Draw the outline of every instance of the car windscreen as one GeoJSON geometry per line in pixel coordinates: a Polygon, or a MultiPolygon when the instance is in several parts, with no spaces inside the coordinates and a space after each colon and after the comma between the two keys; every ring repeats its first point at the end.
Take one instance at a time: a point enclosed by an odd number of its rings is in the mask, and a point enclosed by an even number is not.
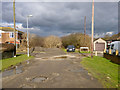
{"type": "Polygon", "coordinates": [[[114,49],[114,44],[112,44],[111,47],[111,49],[114,49]]]}
{"type": "Polygon", "coordinates": [[[66,48],[76,48],[72,45],[70,45],[66,48]]]}

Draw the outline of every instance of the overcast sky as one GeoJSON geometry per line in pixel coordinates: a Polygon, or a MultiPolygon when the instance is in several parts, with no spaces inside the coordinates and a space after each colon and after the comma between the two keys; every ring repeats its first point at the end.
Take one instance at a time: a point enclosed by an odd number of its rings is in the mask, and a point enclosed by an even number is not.
{"type": "MultiPolygon", "coordinates": [[[[86,15],[87,29],[87,34],[91,35],[91,30],[92,4],[91,2],[17,2],[16,5],[16,23],[19,28],[19,30],[26,32],[26,23],[27,15],[31,14],[34,16],[29,18],[29,28],[31,28],[29,31],[38,35],[43,36],[53,35],[62,36],[67,35],[71,33],[75,33],[78,32],[83,33],[84,31],[84,18],[86,15]]],[[[95,2],[95,37],[104,36],[102,35],[109,34],[113,34],[118,33],[118,3],[116,2],[95,2]]],[[[2,2],[2,23],[0,23],[1,26],[13,26],[13,3],[9,2],[2,2]]]]}

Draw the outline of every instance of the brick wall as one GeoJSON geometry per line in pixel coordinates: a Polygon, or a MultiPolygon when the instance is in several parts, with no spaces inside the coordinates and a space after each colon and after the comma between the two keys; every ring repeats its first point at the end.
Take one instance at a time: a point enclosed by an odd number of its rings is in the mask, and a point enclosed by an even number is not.
{"type": "MultiPolygon", "coordinates": [[[[0,42],[4,43],[8,41],[14,41],[14,37],[12,38],[11,39],[9,33],[2,33],[2,37],[0,38],[0,42]]],[[[16,33],[16,37],[17,39],[17,35],[16,33]]]]}

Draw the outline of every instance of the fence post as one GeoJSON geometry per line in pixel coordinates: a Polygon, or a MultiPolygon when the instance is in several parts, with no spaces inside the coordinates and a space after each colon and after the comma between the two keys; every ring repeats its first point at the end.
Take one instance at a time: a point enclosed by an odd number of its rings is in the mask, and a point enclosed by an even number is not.
{"type": "Polygon", "coordinates": [[[111,49],[109,49],[109,54],[111,54],[111,49]]]}
{"type": "Polygon", "coordinates": [[[95,56],[97,56],[97,51],[95,51],[95,56]]]}

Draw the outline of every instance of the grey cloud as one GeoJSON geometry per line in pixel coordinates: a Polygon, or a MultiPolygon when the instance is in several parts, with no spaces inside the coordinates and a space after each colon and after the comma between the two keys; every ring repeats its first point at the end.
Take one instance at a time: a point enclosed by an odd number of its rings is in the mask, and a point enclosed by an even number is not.
{"type": "MultiPolygon", "coordinates": [[[[92,2],[92,0],[56,0],[58,1],[54,0],[16,0],[16,2],[92,2]]],[[[119,0],[95,0],[95,2],[119,2],[119,0]]],[[[11,0],[5,0],[2,2],[14,2],[11,0]]]]}
{"type": "MultiPolygon", "coordinates": [[[[50,35],[52,34],[60,36],[70,33],[79,32],[84,32],[84,16],[88,17],[87,18],[87,33],[90,34],[91,28],[91,19],[92,3],[88,2],[81,2],[77,3],[75,2],[69,3],[71,2],[66,3],[64,2],[56,3],[58,2],[51,3],[53,2],[48,3],[32,2],[34,3],[24,2],[17,2],[16,5],[16,19],[17,23],[22,23],[24,28],[26,28],[26,19],[27,15],[31,14],[34,16],[30,18],[29,19],[29,26],[30,28],[33,27],[37,28],[39,30],[34,30],[30,32],[35,33],[44,36],[50,35]]],[[[118,20],[117,18],[118,13],[117,8],[118,10],[117,3],[112,3],[106,2],[108,3],[95,3],[95,33],[105,33],[111,31],[117,32],[118,28],[117,24],[118,20]]],[[[13,22],[13,18],[12,3],[3,3],[2,6],[3,7],[2,12],[3,18],[2,18],[4,22],[13,22]]]]}

